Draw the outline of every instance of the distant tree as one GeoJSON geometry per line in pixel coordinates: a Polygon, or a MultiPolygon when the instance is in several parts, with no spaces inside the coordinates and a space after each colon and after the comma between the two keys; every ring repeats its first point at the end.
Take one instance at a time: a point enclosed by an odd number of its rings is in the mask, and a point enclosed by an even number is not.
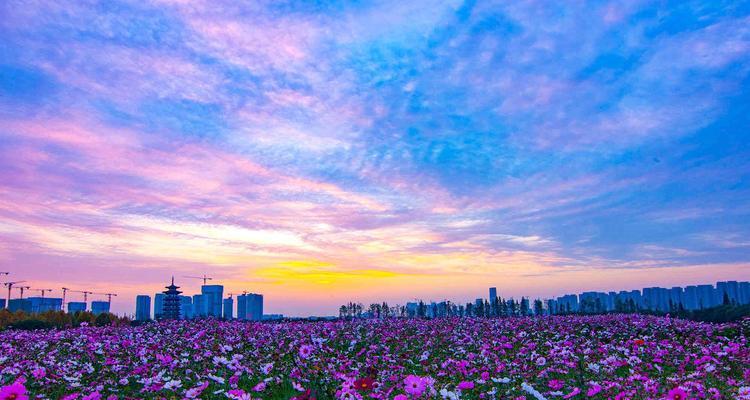
{"type": "Polygon", "coordinates": [[[534,301],[534,314],[538,316],[542,315],[543,313],[543,304],[542,300],[538,299],[537,299],[535,300],[534,301]]]}

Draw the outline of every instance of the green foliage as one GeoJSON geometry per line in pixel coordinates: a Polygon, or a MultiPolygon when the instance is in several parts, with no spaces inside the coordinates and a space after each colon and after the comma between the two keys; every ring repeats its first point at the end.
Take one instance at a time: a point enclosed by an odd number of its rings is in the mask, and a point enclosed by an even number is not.
{"type": "Polygon", "coordinates": [[[116,325],[130,325],[130,320],[126,317],[119,317],[113,314],[106,313],[95,316],[90,312],[77,312],[72,314],[61,311],[47,311],[42,313],[28,314],[22,311],[18,311],[12,313],[6,309],[0,310],[0,330],[9,329],[29,330],[36,329],[64,329],[81,326],[84,322],[89,325],[103,326],[116,325]]]}
{"type": "Polygon", "coordinates": [[[26,319],[14,323],[9,326],[9,329],[26,330],[33,330],[48,329],[52,328],[52,324],[48,322],[42,320],[36,319],[26,319]]]}

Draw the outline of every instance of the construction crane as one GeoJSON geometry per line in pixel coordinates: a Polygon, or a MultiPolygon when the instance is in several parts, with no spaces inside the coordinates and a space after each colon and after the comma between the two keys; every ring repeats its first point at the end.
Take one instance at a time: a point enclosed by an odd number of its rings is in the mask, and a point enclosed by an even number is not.
{"type": "Polygon", "coordinates": [[[10,303],[12,286],[20,283],[24,283],[26,281],[16,281],[14,282],[7,282],[3,283],[8,289],[8,293],[6,305],[6,308],[8,308],[10,303]]]}
{"type": "Polygon", "coordinates": [[[54,290],[52,289],[31,289],[38,292],[40,292],[42,298],[44,298],[46,292],[50,292],[54,290]]]}
{"type": "Polygon", "coordinates": [[[20,286],[16,287],[20,290],[20,299],[23,299],[24,293],[24,291],[32,288],[29,286],[20,286]]]}
{"type": "Polygon", "coordinates": [[[183,276],[184,278],[199,279],[203,280],[203,284],[204,286],[206,285],[208,280],[212,280],[214,278],[210,277],[209,277],[204,274],[202,277],[192,276],[183,276]]]}
{"type": "Polygon", "coordinates": [[[67,291],[71,290],[71,289],[64,287],[62,287],[63,295],[62,299],[62,303],[61,310],[64,311],[65,304],[65,300],[67,291]]]}
{"type": "Polygon", "coordinates": [[[111,305],[113,295],[114,296],[117,296],[117,294],[113,293],[93,293],[93,294],[106,296],[108,297],[108,301],[111,305]]]}
{"type": "Polygon", "coordinates": [[[65,297],[65,293],[67,292],[80,293],[84,295],[84,302],[87,303],[87,298],[89,294],[95,294],[92,292],[88,291],[84,291],[74,290],[67,288],[62,288],[63,290],[63,300],[65,297]]]}

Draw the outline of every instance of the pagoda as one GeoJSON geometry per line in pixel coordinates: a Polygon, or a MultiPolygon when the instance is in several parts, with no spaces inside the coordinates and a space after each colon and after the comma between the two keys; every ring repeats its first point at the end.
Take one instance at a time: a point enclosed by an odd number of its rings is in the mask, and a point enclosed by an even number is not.
{"type": "Polygon", "coordinates": [[[172,320],[180,319],[181,301],[179,296],[182,292],[176,289],[180,288],[174,285],[174,277],[172,277],[172,281],[170,286],[165,287],[167,290],[163,292],[165,296],[163,303],[163,311],[162,318],[165,319],[174,319],[172,320]]]}

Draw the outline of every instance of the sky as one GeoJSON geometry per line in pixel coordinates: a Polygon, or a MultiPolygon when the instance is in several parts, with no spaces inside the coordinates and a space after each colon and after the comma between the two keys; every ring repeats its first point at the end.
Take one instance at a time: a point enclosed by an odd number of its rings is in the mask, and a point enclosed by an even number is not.
{"type": "Polygon", "coordinates": [[[750,1],[585,2],[491,1],[195,1],[179,0],[76,2],[0,1],[0,270],[34,288],[73,289],[115,294],[113,311],[133,314],[136,294],[160,292],[172,276],[187,293],[198,293],[202,281],[184,277],[207,274],[228,293],[257,292],[265,294],[265,312],[292,315],[332,315],[346,301],[404,303],[413,299],[470,301],[496,286],[501,297],[554,296],[586,290],[616,290],[750,279],[750,1]]]}

